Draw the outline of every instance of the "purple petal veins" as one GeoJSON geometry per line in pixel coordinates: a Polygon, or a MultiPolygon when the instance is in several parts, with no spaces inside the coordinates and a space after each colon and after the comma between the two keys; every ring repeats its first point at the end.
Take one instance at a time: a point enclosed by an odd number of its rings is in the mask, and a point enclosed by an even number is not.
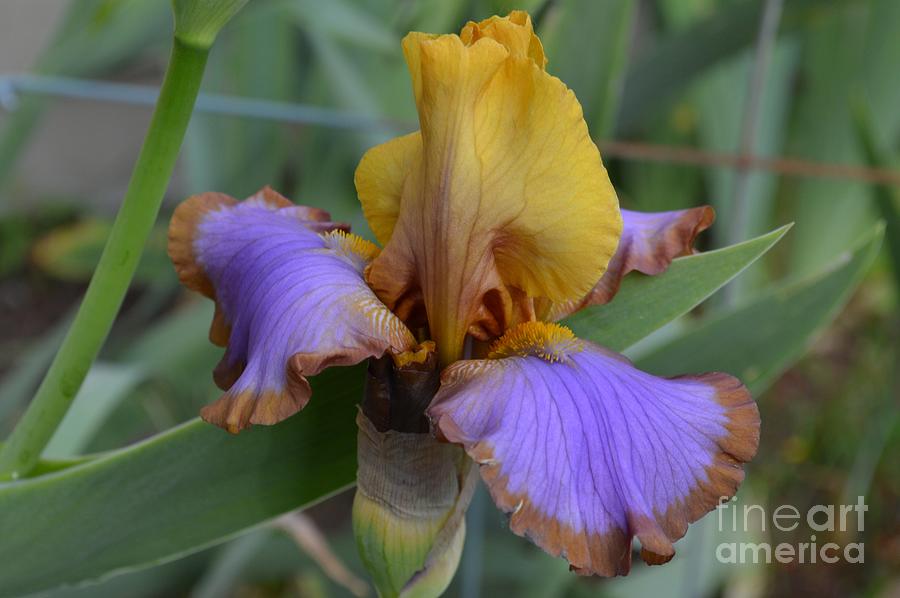
{"type": "Polygon", "coordinates": [[[631,537],[636,534],[650,553],[668,558],[674,553],[670,542],[683,535],[686,525],[713,507],[721,493],[731,495],[743,476],[739,465],[753,457],[758,439],[758,412],[748,393],[734,378],[721,374],[663,379],[639,371],[622,357],[584,341],[582,349],[553,362],[534,355],[457,363],[444,373],[444,383],[429,411],[439,431],[450,441],[461,443],[483,467],[482,472],[498,505],[513,512],[511,526],[553,554],[564,554],[577,569],[608,575],[627,572],[631,537]]]}
{"type": "Polygon", "coordinates": [[[206,290],[217,302],[217,315],[211,336],[227,338],[227,350],[216,372],[216,380],[227,392],[218,402],[204,409],[204,417],[235,432],[252,423],[274,423],[304,407],[311,391],[306,378],[331,365],[348,365],[383,353],[390,348],[405,350],[415,342],[402,322],[388,311],[364,282],[362,272],[369,258],[358,250],[366,246],[340,232],[317,233],[337,228],[322,211],[292,205],[269,190],[238,204],[225,196],[198,195],[184,203],[173,220],[170,251],[187,285],[206,290]],[[179,243],[189,238],[189,249],[179,243]]]}

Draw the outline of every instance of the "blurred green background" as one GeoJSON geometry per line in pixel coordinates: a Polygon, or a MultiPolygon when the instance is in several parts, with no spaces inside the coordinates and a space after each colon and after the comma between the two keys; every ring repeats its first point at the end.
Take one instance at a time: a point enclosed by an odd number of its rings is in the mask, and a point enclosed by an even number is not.
{"type": "MultiPolygon", "coordinates": [[[[165,254],[165,229],[173,204],[192,193],[215,189],[241,198],[268,183],[297,202],[323,207],[368,236],[353,188],[353,171],[364,149],[415,127],[415,108],[399,42],[406,31],[453,32],[467,21],[522,8],[531,12],[549,58],[548,70],[575,90],[624,207],[645,210],[679,209],[706,203],[716,206],[719,221],[701,240],[703,250],[722,247],[794,221],[795,226],[772,252],[694,313],[670,324],[628,351],[652,364],[656,354],[703,351],[703,330],[723,343],[765,329],[780,299],[793,301],[789,290],[837,268],[856,242],[881,219],[887,224],[885,245],[855,291],[836,300],[803,335],[794,337],[784,315],[769,336],[784,342],[736,356],[737,374],[760,381],[763,428],[760,454],[749,467],[741,502],[769,505],[851,504],[864,495],[869,508],[863,533],[833,540],[865,542],[866,563],[731,565],[716,562],[715,547],[722,539],[714,515],[693,526],[670,565],[649,569],[637,563],[630,577],[616,580],[582,579],[505,529],[504,518],[480,491],[469,514],[469,537],[460,570],[449,592],[455,596],[788,596],[900,595],[900,433],[898,369],[900,262],[900,203],[900,2],[890,0],[647,0],[253,0],[215,44],[202,91],[279,103],[228,103],[213,95],[198,105],[164,211],[117,324],[82,393],[47,454],[59,458],[120,447],[194,417],[201,405],[218,396],[209,374],[220,352],[205,341],[210,308],[182,291],[165,254]],[[752,368],[764,352],[786,352],[774,370],[761,373],[752,368]],[[767,10],[772,30],[760,28],[767,10]]],[[[8,434],[49,363],[98,258],[150,116],[148,89],[160,82],[171,33],[169,3],[161,0],[4,0],[0,8],[0,434],[8,434]]],[[[352,490],[219,546],[85,588],[60,590],[51,596],[343,596],[366,589],[348,525],[352,490]]],[[[792,532],[751,530],[743,536],[760,541],[808,542],[809,529],[792,532]]]]}

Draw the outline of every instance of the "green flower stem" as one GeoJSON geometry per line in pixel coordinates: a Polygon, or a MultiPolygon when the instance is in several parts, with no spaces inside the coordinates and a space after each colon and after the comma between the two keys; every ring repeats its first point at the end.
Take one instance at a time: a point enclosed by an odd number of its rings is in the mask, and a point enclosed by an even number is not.
{"type": "Polygon", "coordinates": [[[199,89],[209,49],[175,39],[169,64],[151,123],[122,204],[99,262],[75,319],[29,407],[0,452],[0,479],[14,479],[27,474],[37,463],[44,449],[70,406],[109,332],[134,274],[148,236],[155,221],[178,155],[199,89]]]}

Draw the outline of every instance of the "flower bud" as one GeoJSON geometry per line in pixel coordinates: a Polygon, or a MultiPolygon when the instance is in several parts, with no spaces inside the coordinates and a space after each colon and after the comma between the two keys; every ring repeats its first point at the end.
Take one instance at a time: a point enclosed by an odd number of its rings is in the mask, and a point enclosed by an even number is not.
{"type": "Polygon", "coordinates": [[[358,416],[358,464],[357,489],[353,507],[353,527],[360,555],[382,598],[401,596],[439,596],[450,583],[458,565],[465,536],[464,515],[475,486],[475,469],[460,447],[438,442],[428,431],[422,431],[421,413],[430,400],[434,385],[429,381],[435,368],[433,354],[426,361],[398,366],[389,357],[370,363],[370,382],[362,409],[358,416]],[[386,428],[392,422],[405,430],[386,428]]]}

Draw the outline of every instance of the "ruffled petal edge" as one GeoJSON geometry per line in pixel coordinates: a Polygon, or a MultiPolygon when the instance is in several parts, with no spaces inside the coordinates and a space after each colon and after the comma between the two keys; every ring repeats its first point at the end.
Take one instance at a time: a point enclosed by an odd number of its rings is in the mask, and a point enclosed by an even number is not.
{"type": "Polygon", "coordinates": [[[625,276],[634,271],[647,275],[659,275],[666,271],[675,258],[695,254],[694,245],[697,235],[712,226],[715,220],[715,210],[710,206],[700,206],[694,208],[669,212],[645,213],[622,210],[624,224],[618,247],[605,272],[589,293],[579,300],[553,304],[547,316],[549,320],[558,320],[589,306],[609,303],[615,297],[625,276]]]}

